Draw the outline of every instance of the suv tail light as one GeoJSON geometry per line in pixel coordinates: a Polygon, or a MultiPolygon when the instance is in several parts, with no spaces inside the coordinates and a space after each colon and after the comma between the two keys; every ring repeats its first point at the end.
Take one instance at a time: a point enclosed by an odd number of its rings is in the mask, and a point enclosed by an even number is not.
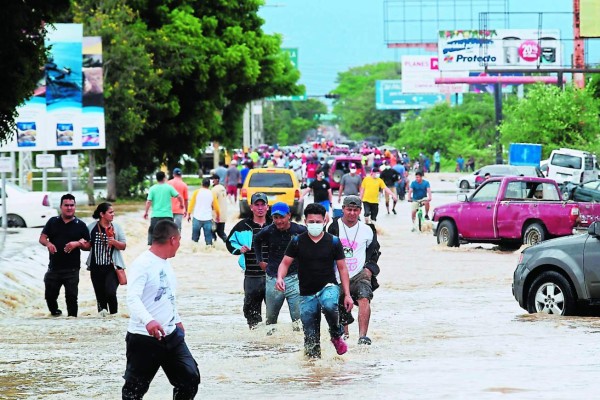
{"type": "Polygon", "coordinates": [[[247,190],[246,188],[242,188],[241,191],[241,197],[247,199],[247,190]]]}
{"type": "Polygon", "coordinates": [[[300,198],[300,192],[297,188],[294,193],[294,198],[295,200],[299,200],[300,198]]]}
{"type": "Polygon", "coordinates": [[[48,195],[44,195],[43,202],[42,200],[42,205],[45,206],[49,207],[51,206],[50,203],[49,197],[48,195]]]}

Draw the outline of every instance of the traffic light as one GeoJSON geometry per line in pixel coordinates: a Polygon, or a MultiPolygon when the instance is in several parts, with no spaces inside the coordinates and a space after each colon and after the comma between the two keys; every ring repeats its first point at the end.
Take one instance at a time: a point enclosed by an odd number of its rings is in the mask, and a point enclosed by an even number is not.
{"type": "Polygon", "coordinates": [[[327,94],[325,94],[325,98],[332,99],[339,99],[340,97],[340,95],[339,94],[329,93],[327,94]]]}

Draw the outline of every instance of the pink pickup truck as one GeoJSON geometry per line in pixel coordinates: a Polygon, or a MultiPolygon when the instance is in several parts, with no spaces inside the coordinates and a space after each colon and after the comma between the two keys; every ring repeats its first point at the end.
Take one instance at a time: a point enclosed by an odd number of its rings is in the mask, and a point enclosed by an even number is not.
{"type": "MultiPolygon", "coordinates": [[[[513,176],[500,178],[492,178],[486,181],[469,197],[464,194],[458,194],[459,202],[436,207],[433,214],[434,232],[438,242],[454,248],[465,242],[496,243],[507,249],[517,249],[523,244],[534,244],[549,238],[570,235],[580,220],[580,205],[575,202],[561,200],[561,193],[555,181],[547,178],[513,176]]],[[[596,214],[597,207],[587,208],[587,212],[596,214]]]]}

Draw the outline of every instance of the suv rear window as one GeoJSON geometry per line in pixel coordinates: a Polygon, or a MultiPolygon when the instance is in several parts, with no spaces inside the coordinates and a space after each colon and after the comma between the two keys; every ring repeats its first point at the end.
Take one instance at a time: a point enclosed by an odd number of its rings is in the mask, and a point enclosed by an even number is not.
{"type": "MultiPolygon", "coordinates": [[[[551,164],[556,166],[575,169],[581,169],[582,161],[581,157],[563,154],[555,153],[551,161],[551,164]]],[[[592,165],[593,167],[593,162],[592,165]]]]}
{"type": "Polygon", "coordinates": [[[285,173],[256,173],[250,176],[249,187],[270,187],[289,188],[293,188],[293,183],[292,179],[290,175],[285,173]]]}

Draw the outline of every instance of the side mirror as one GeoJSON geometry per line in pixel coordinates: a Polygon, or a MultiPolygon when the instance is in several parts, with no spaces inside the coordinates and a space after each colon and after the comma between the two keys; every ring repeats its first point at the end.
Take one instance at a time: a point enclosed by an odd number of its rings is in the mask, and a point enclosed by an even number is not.
{"type": "Polygon", "coordinates": [[[596,221],[589,226],[588,230],[588,234],[597,238],[600,236],[600,222],[596,221]]]}
{"type": "Polygon", "coordinates": [[[563,192],[562,195],[562,200],[564,201],[568,201],[570,197],[569,193],[567,192],[563,192]]]}
{"type": "Polygon", "coordinates": [[[457,196],[457,200],[460,202],[466,202],[468,200],[468,196],[465,194],[458,194],[457,196]]]}

